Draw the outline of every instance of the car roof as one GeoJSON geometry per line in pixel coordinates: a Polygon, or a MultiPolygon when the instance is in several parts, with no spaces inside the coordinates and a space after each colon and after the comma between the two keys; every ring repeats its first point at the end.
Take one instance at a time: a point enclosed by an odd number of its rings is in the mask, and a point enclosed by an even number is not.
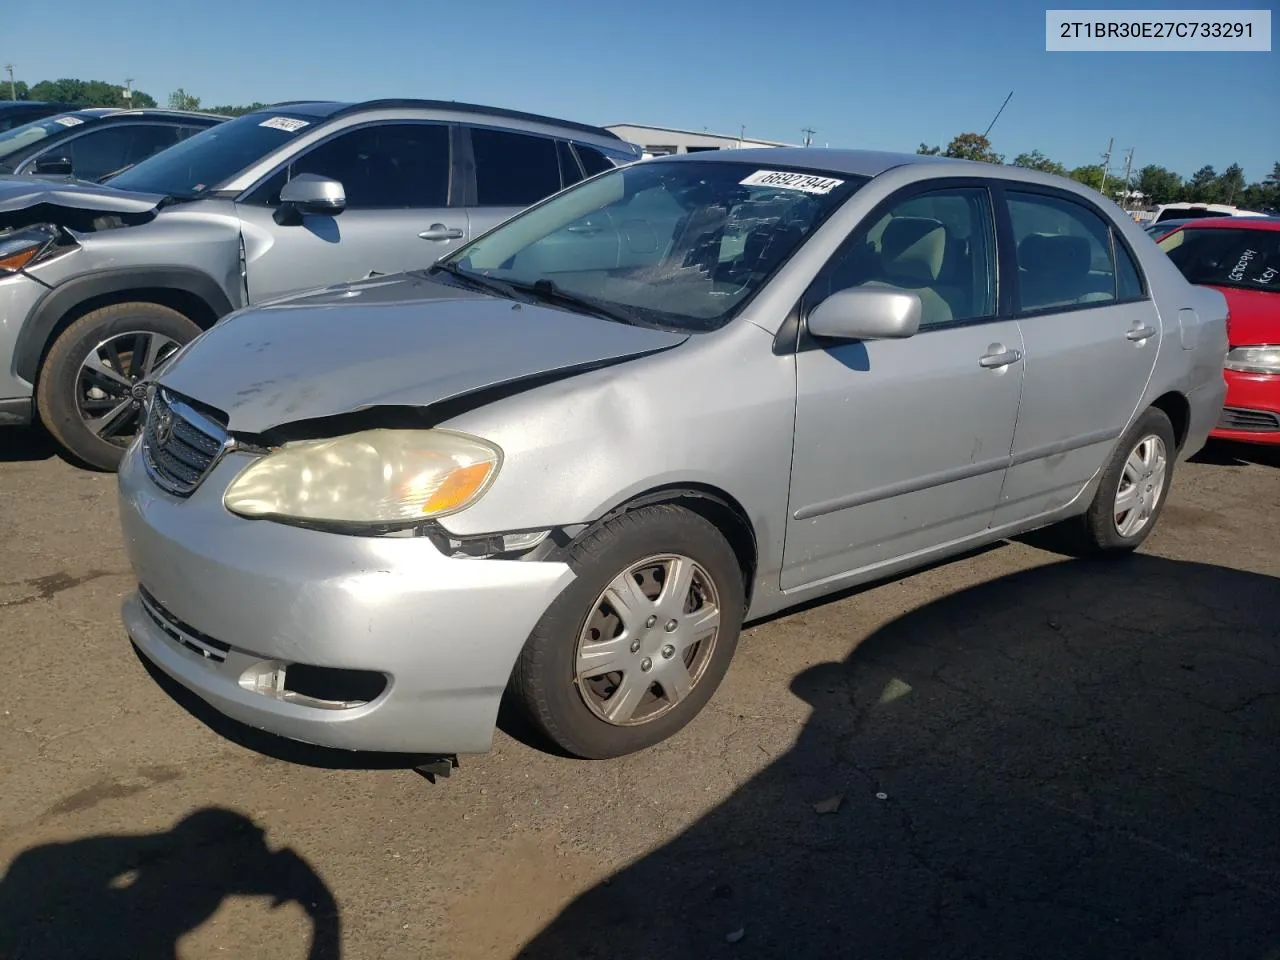
{"type": "Polygon", "coordinates": [[[620,137],[605,128],[569,120],[502,108],[456,101],[390,98],[355,102],[331,101],[289,101],[266,105],[253,113],[281,112],[326,119],[368,111],[383,109],[413,109],[467,113],[544,124],[587,133],[610,140],[622,142],[620,137]]]}
{"type": "Polygon", "coordinates": [[[646,162],[736,162],[768,168],[778,166],[804,168],[818,170],[837,176],[841,175],[875,177],[891,169],[910,166],[942,171],[957,176],[994,177],[1007,180],[1081,189],[1082,185],[1066,178],[1025,168],[938,156],[902,152],[808,147],[762,147],[740,149],[708,151],[662,156],[646,162]]]}
{"type": "Polygon", "coordinates": [[[1220,228],[1271,231],[1280,231],[1280,217],[1274,216],[1240,217],[1233,216],[1229,217],[1202,218],[1193,219],[1182,224],[1182,229],[1198,229],[1203,228],[1216,229],[1220,228]]]}

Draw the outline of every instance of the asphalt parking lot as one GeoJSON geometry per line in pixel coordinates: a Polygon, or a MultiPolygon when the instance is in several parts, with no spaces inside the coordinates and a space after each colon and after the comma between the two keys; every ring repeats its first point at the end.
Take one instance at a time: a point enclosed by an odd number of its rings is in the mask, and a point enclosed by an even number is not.
{"type": "Polygon", "coordinates": [[[133,585],[116,527],[113,478],[65,465],[36,436],[0,432],[0,870],[0,958],[122,957],[535,958],[885,957],[1166,957],[1275,959],[1280,951],[1280,456],[1219,449],[1179,470],[1162,523],[1138,556],[1111,563],[1074,560],[1018,542],[752,627],[709,710],[674,740],[621,762],[585,763],[549,756],[502,732],[493,751],[433,784],[413,772],[313,755],[262,755],[248,731],[212,727],[161,690],[132,653],[118,620],[119,602],[133,585]]]}

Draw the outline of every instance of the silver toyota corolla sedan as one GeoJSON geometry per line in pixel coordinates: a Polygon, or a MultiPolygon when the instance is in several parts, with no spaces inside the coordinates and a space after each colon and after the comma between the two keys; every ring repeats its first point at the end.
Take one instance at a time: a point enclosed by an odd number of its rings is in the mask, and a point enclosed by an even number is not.
{"type": "Polygon", "coordinates": [[[146,423],[119,470],[122,524],[140,588],[123,605],[126,629],[145,658],[228,716],[288,738],[347,749],[458,755],[488,750],[504,690],[559,749],[590,759],[629,754],[673,735],[707,704],[728,668],[744,621],[1051,523],[1096,552],[1132,551],[1153,529],[1178,462],[1200,449],[1223,407],[1226,302],[1220,293],[1190,285],[1129,216],[1094,192],[1064,179],[1014,168],[909,155],[776,148],[654,159],[600,174],[531,208],[424,271],[364,281],[234,313],[183,349],[148,388],[146,423]]]}

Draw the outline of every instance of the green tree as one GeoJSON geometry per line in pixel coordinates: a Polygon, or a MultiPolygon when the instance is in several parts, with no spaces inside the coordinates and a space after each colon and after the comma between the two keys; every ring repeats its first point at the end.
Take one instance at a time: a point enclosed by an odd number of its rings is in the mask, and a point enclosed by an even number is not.
{"type": "Polygon", "coordinates": [[[1050,159],[1038,150],[1032,150],[1031,152],[1018,155],[1013,161],[1012,166],[1063,176],[1067,176],[1067,170],[1064,165],[1050,159]]]}
{"type": "Polygon", "coordinates": [[[182,88],[180,88],[170,94],[168,98],[168,108],[175,110],[195,111],[200,109],[200,98],[189,94],[182,88]]]}
{"type": "Polygon", "coordinates": [[[1104,176],[1104,168],[1099,164],[1091,164],[1074,168],[1068,174],[1070,178],[1096,190],[1101,190],[1104,176]]]}
{"type": "Polygon", "coordinates": [[[1243,193],[1246,186],[1246,182],[1243,170],[1239,164],[1232,163],[1217,179],[1215,187],[1218,195],[1224,203],[1231,204],[1237,201],[1243,193]]]}
{"type": "Polygon", "coordinates": [[[972,132],[960,133],[950,141],[943,155],[948,157],[999,164],[1003,163],[1003,157],[992,151],[990,142],[985,136],[972,132]]]}
{"type": "Polygon", "coordinates": [[[268,104],[256,101],[248,105],[223,105],[207,108],[212,113],[227,116],[236,117],[260,110],[268,106],[268,104]]]}
{"type": "Polygon", "coordinates": [[[1180,175],[1159,165],[1152,164],[1143,167],[1139,172],[1134,188],[1143,194],[1148,202],[1154,204],[1162,204],[1179,201],[1183,192],[1183,183],[1180,175]]]}
{"type": "Polygon", "coordinates": [[[1186,186],[1187,199],[1193,202],[1205,203],[1218,202],[1218,176],[1213,166],[1207,165],[1202,167],[1193,174],[1186,186]]]}
{"type": "Polygon", "coordinates": [[[935,156],[941,154],[941,148],[938,146],[930,146],[922,142],[921,142],[916,151],[917,154],[935,156]]]}
{"type": "Polygon", "coordinates": [[[8,99],[21,101],[30,99],[28,85],[23,81],[16,80],[11,83],[7,78],[0,79],[0,99],[8,99]]]}
{"type": "Polygon", "coordinates": [[[153,107],[157,104],[154,98],[142,91],[134,90],[132,101],[126,100],[122,86],[99,81],[86,81],[70,77],[51,81],[47,80],[34,84],[29,90],[29,99],[70,103],[83,107],[153,107]]]}

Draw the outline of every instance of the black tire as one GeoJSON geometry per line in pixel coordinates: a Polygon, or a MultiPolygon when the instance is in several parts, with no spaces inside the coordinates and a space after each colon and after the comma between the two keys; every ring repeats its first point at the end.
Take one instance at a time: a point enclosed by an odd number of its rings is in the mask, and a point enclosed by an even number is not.
{"type": "Polygon", "coordinates": [[[1120,555],[1132,552],[1146,539],[1154,528],[1166,502],[1173,475],[1177,451],[1175,434],[1168,415],[1154,407],[1146,410],[1122,437],[1103,471],[1099,485],[1089,509],[1078,521],[1077,529],[1083,552],[1095,555],[1120,555]],[[1145,523],[1131,535],[1126,536],[1117,528],[1115,506],[1126,462],[1141,442],[1156,437],[1163,447],[1165,462],[1162,481],[1154,507],[1145,523]]]}
{"type": "Polygon", "coordinates": [[[511,676],[510,693],[534,726],[560,750],[583,759],[607,759],[637,752],[671,737],[698,714],[718,688],[735,651],[744,614],[745,590],[743,573],[735,553],[717,528],[699,515],[672,505],[653,505],[609,519],[567,548],[565,558],[578,576],[550,607],[529,636],[511,676]],[[597,715],[586,703],[587,692],[580,692],[574,668],[579,641],[607,584],[639,562],[662,554],[677,554],[695,561],[712,581],[720,611],[719,628],[700,675],[686,696],[655,718],[632,726],[614,725],[597,715]]]}
{"type": "MultiPolygon", "coordinates": [[[[87,425],[82,403],[107,405],[114,395],[105,400],[81,397],[80,371],[89,355],[114,336],[151,334],[171,340],[179,347],[195,338],[201,331],[195,323],[175,310],[153,303],[131,302],[107,306],[87,313],[68,326],[56,339],[46,355],[38,377],[36,399],[40,418],[51,436],[70,457],[89,467],[107,471],[116,470],[131,437],[136,434],[136,407],[131,418],[128,411],[120,414],[121,430],[108,439],[99,436],[87,425]]],[[[146,370],[133,377],[125,369],[126,379],[136,380],[146,375],[146,370]]]]}

